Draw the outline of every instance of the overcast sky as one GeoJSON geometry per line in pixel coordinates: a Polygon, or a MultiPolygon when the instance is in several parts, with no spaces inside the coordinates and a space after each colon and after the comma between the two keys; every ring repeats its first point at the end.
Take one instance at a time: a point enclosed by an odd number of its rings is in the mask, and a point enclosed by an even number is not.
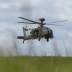
{"type": "Polygon", "coordinates": [[[16,55],[17,52],[18,54],[19,55],[48,55],[46,56],[51,55],[55,55],[68,56],[72,56],[72,45],[71,47],[72,41],[72,0],[0,0],[0,28],[1,26],[0,31],[0,47],[3,52],[4,53],[8,53],[8,52],[14,55],[16,55]],[[54,32],[54,39],[49,41],[48,44],[43,38],[40,42],[37,40],[33,40],[25,41],[25,44],[22,44],[22,39],[21,41],[16,39],[16,36],[19,35],[23,35],[22,30],[22,25],[18,25],[18,23],[17,22],[21,20],[16,17],[21,16],[22,16],[27,18],[36,20],[41,17],[45,17],[46,19],[47,24],[48,22],[50,23],[54,21],[61,20],[68,20],[65,22],[60,22],[62,23],[57,22],[56,24],[61,24],[64,26],[49,26],[54,32]]]}

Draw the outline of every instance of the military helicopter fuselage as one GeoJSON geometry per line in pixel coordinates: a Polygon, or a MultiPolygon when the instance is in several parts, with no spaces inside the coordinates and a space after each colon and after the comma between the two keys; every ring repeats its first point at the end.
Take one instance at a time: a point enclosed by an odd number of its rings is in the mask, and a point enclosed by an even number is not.
{"type": "MultiPolygon", "coordinates": [[[[34,39],[38,39],[40,42],[41,38],[45,38],[48,42],[49,40],[49,39],[53,38],[53,33],[52,29],[51,29],[48,27],[43,26],[46,24],[44,23],[45,19],[44,18],[40,18],[39,20],[40,22],[33,21],[22,17],[18,17],[20,18],[31,22],[33,22],[28,24],[39,24],[39,26],[38,27],[33,29],[30,31],[30,35],[26,36],[26,33],[25,32],[27,29],[23,27],[23,30],[24,36],[19,36],[16,38],[25,40],[34,39]]],[[[28,23],[26,22],[18,22],[21,23],[28,23]]],[[[24,41],[23,42],[24,44],[24,41]]]]}

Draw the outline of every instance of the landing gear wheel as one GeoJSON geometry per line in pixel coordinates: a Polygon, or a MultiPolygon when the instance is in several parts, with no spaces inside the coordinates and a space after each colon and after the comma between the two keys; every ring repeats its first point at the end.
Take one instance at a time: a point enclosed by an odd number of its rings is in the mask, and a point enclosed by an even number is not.
{"type": "Polygon", "coordinates": [[[49,41],[48,37],[47,39],[47,43],[49,41]]]}

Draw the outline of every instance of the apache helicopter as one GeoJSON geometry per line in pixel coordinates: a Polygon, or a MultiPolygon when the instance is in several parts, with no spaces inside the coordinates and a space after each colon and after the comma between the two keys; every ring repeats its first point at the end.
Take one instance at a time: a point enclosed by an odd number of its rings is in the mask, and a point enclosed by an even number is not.
{"type": "MultiPolygon", "coordinates": [[[[30,22],[17,22],[19,23],[32,24],[38,24],[39,26],[38,27],[33,29],[30,31],[30,35],[26,36],[26,31],[30,30],[28,29],[23,27],[23,32],[24,36],[17,36],[17,39],[23,39],[23,44],[25,40],[34,39],[38,39],[40,42],[41,38],[45,38],[47,41],[48,43],[49,39],[52,39],[54,37],[52,29],[48,28],[50,27],[43,26],[47,23],[44,23],[45,19],[46,18],[40,18],[39,20],[40,22],[35,21],[22,17],[17,17],[24,20],[28,21],[30,22]]],[[[55,25],[53,24],[47,24],[50,25],[55,25]]]]}

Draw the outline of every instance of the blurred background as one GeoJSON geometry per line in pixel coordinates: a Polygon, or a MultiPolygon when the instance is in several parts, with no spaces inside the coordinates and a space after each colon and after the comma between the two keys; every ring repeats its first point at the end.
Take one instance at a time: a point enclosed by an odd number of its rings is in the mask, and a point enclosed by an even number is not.
{"type": "Polygon", "coordinates": [[[23,55],[28,56],[72,56],[72,44],[71,46],[72,42],[72,1],[70,0],[0,0],[0,55],[3,56],[18,56],[16,55],[21,56],[23,55]],[[44,17],[46,19],[46,23],[50,23],[54,21],[64,20],[68,20],[65,22],[58,22],[54,24],[60,25],[64,25],[62,26],[47,26],[50,27],[53,31],[54,35],[54,39],[53,39],[48,42],[47,43],[45,39],[41,39],[40,43],[37,39],[35,40],[31,40],[25,41],[24,45],[22,42],[22,40],[17,40],[16,36],[17,37],[19,35],[23,35],[22,27],[24,26],[24,27],[28,26],[26,27],[32,27],[32,26],[28,24],[29,25],[23,24],[25,25],[21,24],[17,24],[19,23],[17,22],[21,20],[17,18],[20,16],[30,19],[37,20],[38,20],[38,18],[44,17]]]}

